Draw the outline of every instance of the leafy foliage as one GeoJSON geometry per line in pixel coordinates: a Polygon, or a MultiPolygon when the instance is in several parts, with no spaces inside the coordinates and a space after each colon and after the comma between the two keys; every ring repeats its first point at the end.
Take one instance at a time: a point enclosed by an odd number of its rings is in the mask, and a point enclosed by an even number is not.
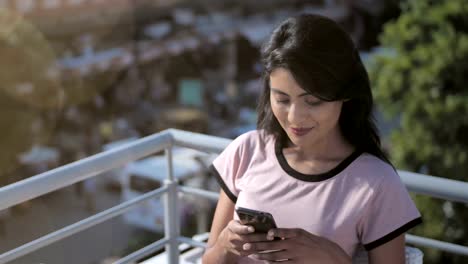
{"type": "MultiPolygon", "coordinates": [[[[464,181],[468,181],[468,7],[466,0],[412,0],[402,3],[402,12],[400,18],[386,24],[380,39],[382,45],[393,50],[393,54],[377,56],[371,66],[370,75],[377,103],[389,117],[399,117],[401,126],[393,132],[390,139],[390,153],[392,160],[398,168],[464,181]]],[[[461,239],[468,236],[468,209],[466,205],[452,204],[430,198],[415,196],[416,203],[423,215],[425,224],[414,231],[419,234],[461,244],[467,243],[461,239]],[[450,206],[456,208],[451,214],[450,206]]],[[[426,251],[426,260],[436,263],[466,263],[467,259],[434,251],[426,251]]]]}

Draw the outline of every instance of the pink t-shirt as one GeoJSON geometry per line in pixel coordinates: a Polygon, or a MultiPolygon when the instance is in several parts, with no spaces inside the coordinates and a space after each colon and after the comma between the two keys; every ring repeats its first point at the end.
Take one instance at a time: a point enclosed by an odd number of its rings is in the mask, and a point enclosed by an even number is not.
{"type": "MultiPolygon", "coordinates": [[[[362,246],[369,251],[391,240],[421,222],[421,216],[396,172],[389,164],[370,154],[357,152],[357,151],[341,162],[338,166],[326,173],[314,175],[305,175],[290,167],[282,153],[282,146],[271,136],[259,131],[251,131],[236,138],[214,161],[212,168],[223,190],[237,206],[268,212],[272,214],[279,228],[301,228],[313,234],[324,237],[338,244],[349,256],[353,256],[358,246],[362,246]]],[[[238,263],[264,263],[246,257],[238,263]]],[[[235,213],[233,218],[238,219],[235,213]]]]}

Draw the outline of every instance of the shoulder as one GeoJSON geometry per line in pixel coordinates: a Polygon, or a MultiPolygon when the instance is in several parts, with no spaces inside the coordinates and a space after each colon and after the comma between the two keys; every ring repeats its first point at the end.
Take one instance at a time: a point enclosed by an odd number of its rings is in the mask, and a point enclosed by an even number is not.
{"type": "Polygon", "coordinates": [[[383,184],[388,184],[392,183],[395,184],[399,184],[400,178],[393,166],[390,164],[369,153],[364,153],[355,161],[357,161],[352,168],[353,170],[353,174],[359,176],[359,178],[364,179],[370,184],[376,187],[383,184]]]}
{"type": "Polygon", "coordinates": [[[268,137],[263,131],[255,130],[244,133],[233,140],[213,162],[213,166],[221,176],[221,178],[231,176],[236,179],[240,179],[250,164],[261,157],[262,157],[262,149],[268,137]]]}
{"type": "Polygon", "coordinates": [[[245,133],[239,136],[232,141],[231,145],[246,150],[252,150],[259,146],[263,146],[274,139],[272,135],[268,135],[264,130],[253,130],[245,133]]]}
{"type": "Polygon", "coordinates": [[[358,165],[359,169],[361,169],[365,171],[377,171],[375,170],[381,171],[385,173],[395,173],[395,171],[392,165],[373,155],[368,153],[362,153],[358,159],[358,165]]]}

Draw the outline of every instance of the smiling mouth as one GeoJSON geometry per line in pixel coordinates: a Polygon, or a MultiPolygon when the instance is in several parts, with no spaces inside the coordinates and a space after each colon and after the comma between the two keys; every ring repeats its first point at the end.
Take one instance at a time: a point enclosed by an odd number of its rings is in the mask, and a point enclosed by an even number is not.
{"type": "Polygon", "coordinates": [[[291,132],[296,135],[301,136],[306,134],[314,128],[290,128],[291,132]]]}

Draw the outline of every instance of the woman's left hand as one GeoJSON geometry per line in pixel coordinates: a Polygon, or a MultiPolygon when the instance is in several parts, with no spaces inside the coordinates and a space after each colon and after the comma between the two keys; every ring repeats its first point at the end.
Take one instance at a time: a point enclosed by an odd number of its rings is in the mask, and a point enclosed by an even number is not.
{"type": "Polygon", "coordinates": [[[270,262],[276,262],[278,261],[290,263],[316,263],[325,264],[330,263],[337,264],[346,263],[351,263],[351,258],[335,243],[325,238],[314,235],[302,229],[294,229],[278,228],[269,230],[266,239],[270,241],[244,244],[244,249],[257,252],[254,257],[261,260],[266,260],[270,262]],[[274,237],[278,237],[283,238],[280,240],[273,240],[274,237]]]}

